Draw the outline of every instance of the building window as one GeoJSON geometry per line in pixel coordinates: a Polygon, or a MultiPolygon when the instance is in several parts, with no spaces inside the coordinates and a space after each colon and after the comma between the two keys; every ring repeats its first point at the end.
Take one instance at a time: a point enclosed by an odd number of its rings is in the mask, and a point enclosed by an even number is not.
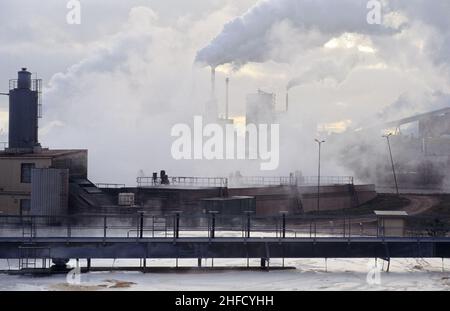
{"type": "Polygon", "coordinates": [[[31,183],[31,170],[35,168],[35,164],[33,163],[22,163],[21,166],[21,183],[31,183]]]}
{"type": "Polygon", "coordinates": [[[20,215],[25,216],[29,215],[30,214],[31,206],[31,200],[29,199],[21,199],[20,202],[20,215]]]}

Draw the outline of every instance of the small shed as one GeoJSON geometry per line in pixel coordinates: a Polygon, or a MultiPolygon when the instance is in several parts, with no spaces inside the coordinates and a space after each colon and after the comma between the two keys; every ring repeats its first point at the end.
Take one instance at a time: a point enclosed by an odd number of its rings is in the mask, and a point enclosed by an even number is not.
{"type": "Polygon", "coordinates": [[[405,227],[406,218],[408,217],[408,213],[405,211],[373,211],[377,217],[377,236],[382,237],[401,237],[405,236],[405,227]]]}

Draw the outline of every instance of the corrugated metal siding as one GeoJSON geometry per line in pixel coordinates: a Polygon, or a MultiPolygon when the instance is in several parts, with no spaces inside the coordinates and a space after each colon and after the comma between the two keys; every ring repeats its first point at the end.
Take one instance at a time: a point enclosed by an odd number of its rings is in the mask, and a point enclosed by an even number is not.
{"type": "Polygon", "coordinates": [[[34,215],[57,216],[63,216],[68,214],[68,189],[69,169],[33,169],[31,180],[32,184],[31,203],[31,214],[34,215]]]}

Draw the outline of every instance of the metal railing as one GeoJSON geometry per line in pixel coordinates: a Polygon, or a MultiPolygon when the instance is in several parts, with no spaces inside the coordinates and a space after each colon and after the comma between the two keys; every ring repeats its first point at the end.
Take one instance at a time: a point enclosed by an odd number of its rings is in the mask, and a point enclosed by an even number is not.
{"type": "MultiPolygon", "coordinates": [[[[159,177],[137,177],[137,183],[138,187],[154,187],[164,185],[192,186],[205,187],[219,187],[252,186],[277,186],[288,185],[292,186],[301,185],[318,185],[318,176],[302,176],[298,177],[292,176],[241,176],[227,178],[221,177],[168,177],[164,180],[159,177]]],[[[321,185],[354,185],[354,178],[351,176],[321,176],[320,181],[321,185]]]]}
{"type": "Polygon", "coordinates": [[[97,187],[101,189],[116,189],[125,188],[126,186],[125,184],[107,183],[96,183],[96,187],[97,187]]]}
{"type": "Polygon", "coordinates": [[[240,176],[238,177],[230,177],[229,182],[230,186],[255,186],[286,185],[295,185],[295,178],[291,177],[281,176],[240,176]]]}
{"type": "Polygon", "coordinates": [[[192,186],[201,187],[228,187],[228,182],[227,178],[217,177],[167,177],[167,182],[163,181],[160,177],[138,177],[137,180],[138,187],[152,187],[164,185],[192,186]]]}
{"type": "MultiPolygon", "coordinates": [[[[352,176],[320,176],[320,184],[323,185],[349,185],[347,184],[353,185],[354,183],[354,177],[352,176]]],[[[297,179],[299,185],[317,185],[318,183],[318,176],[302,176],[304,177],[300,177],[297,179]]]]}
{"type": "MultiPolygon", "coordinates": [[[[40,93],[42,90],[42,79],[31,79],[31,85],[30,89],[33,91],[36,91],[40,93]]],[[[10,79],[9,82],[9,90],[12,90],[18,88],[18,79],[10,79]]]]}
{"type": "Polygon", "coordinates": [[[174,213],[170,215],[150,215],[141,212],[134,214],[50,216],[24,216],[0,215],[0,238],[21,238],[28,241],[38,238],[65,238],[69,239],[90,237],[105,238],[123,238],[127,239],[144,238],[168,238],[197,237],[218,238],[222,237],[233,238],[248,238],[252,237],[263,238],[344,238],[348,239],[369,237],[376,238],[394,237],[403,238],[440,238],[449,237],[450,229],[450,219],[438,219],[429,217],[407,216],[405,225],[385,226],[379,217],[374,216],[370,219],[362,219],[355,216],[346,217],[326,216],[303,216],[281,214],[276,216],[268,217],[259,216],[249,213],[238,215],[226,215],[214,213],[197,215],[174,213]]]}
{"type": "MultiPolygon", "coordinates": [[[[298,185],[318,185],[318,177],[316,176],[250,176],[246,176],[238,177],[230,177],[229,182],[230,186],[270,186],[289,185],[293,186],[298,185]]],[[[320,181],[321,185],[345,185],[354,183],[354,178],[351,176],[321,176],[320,181]]]]}
{"type": "MultiPolygon", "coordinates": [[[[38,99],[38,112],[37,116],[38,118],[42,118],[42,79],[31,79],[31,91],[33,91],[37,92],[38,96],[37,101],[38,99]]],[[[18,88],[18,79],[10,79],[9,82],[9,89],[10,91],[15,89],[18,88]]]]}

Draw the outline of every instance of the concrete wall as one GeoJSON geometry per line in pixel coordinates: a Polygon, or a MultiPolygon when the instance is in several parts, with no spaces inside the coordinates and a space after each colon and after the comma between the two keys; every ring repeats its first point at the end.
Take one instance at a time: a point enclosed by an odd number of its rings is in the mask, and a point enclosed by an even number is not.
{"type": "Polygon", "coordinates": [[[87,150],[74,150],[73,152],[69,152],[58,154],[57,150],[54,154],[47,154],[43,153],[20,155],[9,155],[3,154],[0,157],[0,213],[5,214],[12,214],[16,215],[20,214],[20,199],[31,199],[31,183],[21,183],[21,164],[26,163],[30,163],[35,164],[35,168],[49,168],[51,167],[63,169],[69,169],[71,176],[81,178],[87,178],[87,150]]]}
{"type": "Polygon", "coordinates": [[[36,168],[48,168],[51,164],[51,159],[21,158],[0,158],[0,214],[20,215],[20,201],[25,199],[30,200],[31,198],[31,183],[21,183],[21,163],[34,163],[36,168]]]}
{"type": "MultiPolygon", "coordinates": [[[[118,190],[116,189],[103,190],[110,195],[116,195],[120,192],[125,192],[127,191],[136,193],[136,204],[147,211],[157,214],[169,214],[179,209],[185,213],[198,214],[202,213],[200,201],[206,198],[212,198],[224,196],[250,196],[255,197],[256,214],[261,216],[278,215],[282,211],[286,211],[290,214],[299,214],[306,212],[317,210],[317,187],[267,186],[269,187],[235,188],[224,189],[218,188],[205,188],[189,189],[166,187],[144,188],[140,189],[136,188],[130,188],[118,190]]],[[[333,210],[351,208],[376,198],[375,185],[362,185],[354,186],[354,190],[348,185],[337,185],[335,186],[327,186],[321,187],[321,198],[320,208],[322,211],[327,210],[333,210]]]]}
{"type": "Polygon", "coordinates": [[[24,192],[31,193],[31,183],[21,183],[21,163],[34,163],[36,168],[47,168],[51,166],[51,159],[23,158],[0,158],[0,192],[24,192]]]}
{"type": "MultiPolygon", "coordinates": [[[[257,213],[261,215],[275,215],[282,211],[288,211],[289,213],[298,214],[302,212],[317,211],[317,187],[311,186],[301,186],[296,188],[287,186],[275,186],[273,187],[243,188],[233,188],[228,190],[230,195],[242,195],[255,196],[257,213]]],[[[353,190],[350,185],[334,185],[332,186],[322,186],[320,189],[320,210],[334,210],[350,208],[362,204],[375,198],[377,196],[374,185],[355,185],[353,190]]]]}
{"type": "MultiPolygon", "coordinates": [[[[377,194],[375,190],[375,185],[355,185],[353,190],[350,185],[335,185],[333,186],[324,186],[320,188],[320,210],[323,211],[336,210],[350,208],[363,204],[375,198],[377,194]]],[[[317,199],[318,195],[317,191],[317,187],[301,187],[300,192],[301,192],[303,208],[304,212],[317,211],[317,199]]]]}
{"type": "Polygon", "coordinates": [[[30,200],[30,195],[13,194],[0,193],[0,215],[19,215],[20,213],[20,200],[26,199],[30,200]]]}

